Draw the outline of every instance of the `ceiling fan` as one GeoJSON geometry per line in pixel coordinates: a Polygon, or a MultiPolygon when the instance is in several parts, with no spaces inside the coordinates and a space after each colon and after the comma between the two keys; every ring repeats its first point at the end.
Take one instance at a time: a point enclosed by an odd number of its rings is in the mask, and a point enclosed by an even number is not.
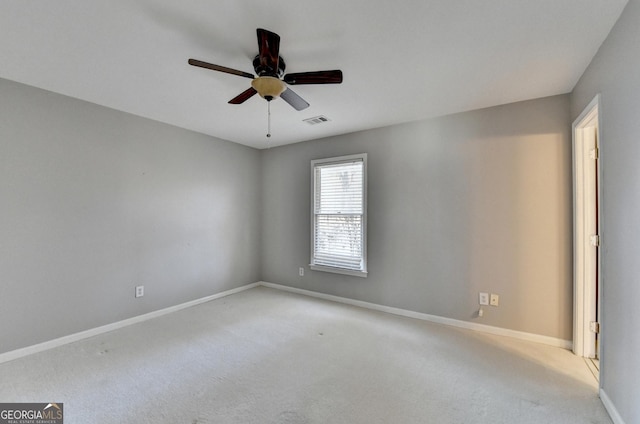
{"type": "Polygon", "coordinates": [[[251,87],[229,101],[230,104],[241,104],[257,93],[269,102],[278,97],[282,98],[294,108],[299,111],[307,108],[309,104],[286,85],[317,84],[340,84],[343,78],[341,70],[331,70],[284,74],[286,66],[284,60],[279,55],[280,36],[265,29],[257,28],[257,35],[259,50],[253,61],[253,65],[256,75],[238,70],[189,58],[188,63],[191,65],[252,79],[251,87]]]}

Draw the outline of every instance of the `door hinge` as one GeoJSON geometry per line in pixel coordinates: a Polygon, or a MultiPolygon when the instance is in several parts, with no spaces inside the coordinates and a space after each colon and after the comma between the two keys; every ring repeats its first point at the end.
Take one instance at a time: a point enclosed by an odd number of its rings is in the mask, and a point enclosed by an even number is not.
{"type": "Polygon", "coordinates": [[[599,159],[599,149],[597,148],[595,148],[590,151],[590,158],[595,160],[599,159]]]}
{"type": "Polygon", "coordinates": [[[601,246],[600,245],[600,239],[599,235],[594,235],[590,236],[590,244],[595,247],[601,246]]]}
{"type": "Polygon", "coordinates": [[[600,323],[598,322],[590,322],[590,330],[595,333],[598,334],[600,333],[600,323]]]}

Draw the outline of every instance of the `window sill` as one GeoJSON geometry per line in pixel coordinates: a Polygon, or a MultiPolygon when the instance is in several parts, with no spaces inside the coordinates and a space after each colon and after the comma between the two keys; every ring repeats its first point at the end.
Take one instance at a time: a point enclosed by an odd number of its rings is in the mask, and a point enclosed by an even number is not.
{"type": "Polygon", "coordinates": [[[359,271],[337,268],[333,267],[329,267],[310,264],[309,266],[311,270],[340,274],[365,278],[369,275],[366,271],[359,271]]]}

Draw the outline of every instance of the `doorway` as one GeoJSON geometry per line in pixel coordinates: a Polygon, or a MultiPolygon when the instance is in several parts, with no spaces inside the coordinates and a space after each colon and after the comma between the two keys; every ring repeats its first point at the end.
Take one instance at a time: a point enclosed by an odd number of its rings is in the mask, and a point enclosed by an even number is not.
{"type": "Polygon", "coordinates": [[[599,211],[600,187],[600,138],[599,107],[600,99],[598,94],[573,124],[573,184],[574,206],[574,348],[575,354],[588,359],[588,363],[597,379],[599,375],[600,343],[600,291],[601,287],[600,272],[600,215],[599,211]]]}

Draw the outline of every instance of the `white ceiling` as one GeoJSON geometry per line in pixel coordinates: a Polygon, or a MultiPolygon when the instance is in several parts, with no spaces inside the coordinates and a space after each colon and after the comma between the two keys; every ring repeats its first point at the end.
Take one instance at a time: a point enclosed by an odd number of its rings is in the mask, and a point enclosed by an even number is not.
{"type": "Polygon", "coordinates": [[[0,77],[5,78],[257,148],[280,145],[540,97],[570,92],[620,15],[628,0],[334,0],[314,1],[292,0],[90,0],[1,0],[0,5],[0,77]],[[290,73],[341,68],[345,81],[339,85],[297,85],[294,90],[312,105],[299,113],[280,99],[272,103],[272,137],[267,141],[267,102],[256,95],[241,105],[231,105],[226,102],[249,87],[250,79],[189,66],[186,60],[193,58],[253,73],[251,61],[257,52],[256,27],[268,29],[281,35],[280,53],[290,73]],[[301,120],[323,114],[332,121],[312,127],[301,120]]]}

